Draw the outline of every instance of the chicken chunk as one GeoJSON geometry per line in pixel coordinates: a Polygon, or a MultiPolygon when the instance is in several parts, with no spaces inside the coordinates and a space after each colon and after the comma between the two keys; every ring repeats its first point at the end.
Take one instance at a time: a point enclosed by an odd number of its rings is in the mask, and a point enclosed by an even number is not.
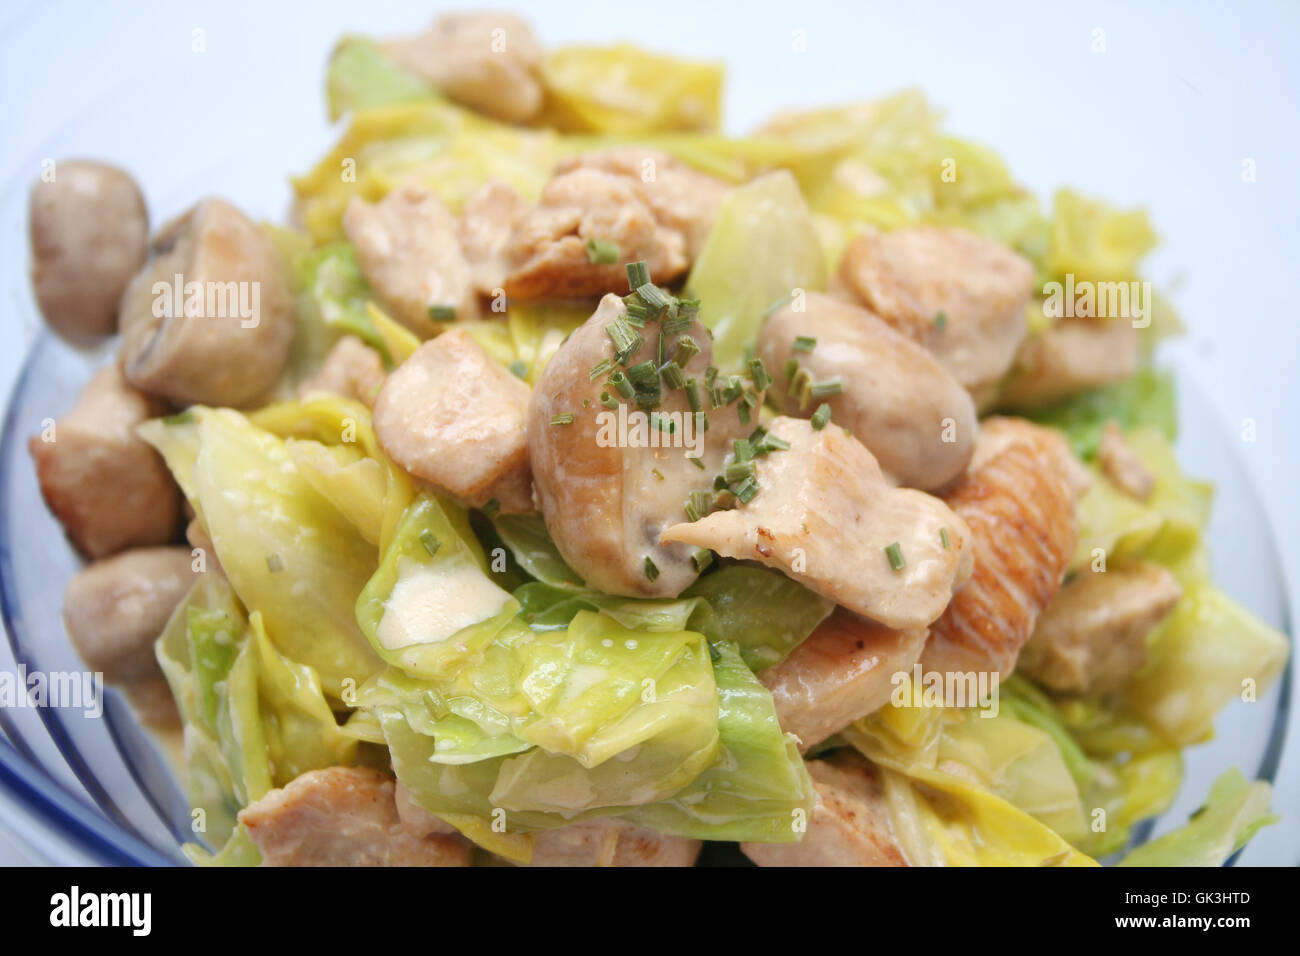
{"type": "Polygon", "coordinates": [[[454,867],[469,866],[471,847],[462,837],[438,835],[418,836],[406,828],[398,815],[392,779],[377,770],[361,767],[332,767],[303,773],[283,788],[272,790],[239,812],[239,819],[263,856],[262,866],[407,866],[454,867]]]}
{"type": "Polygon", "coordinates": [[[531,513],[533,509],[526,437],[529,388],[484,351],[466,330],[453,329],[424,344],[387,377],[375,400],[373,421],[377,440],[391,459],[411,474],[476,507],[496,498],[503,513],[531,513]]]}
{"type": "Polygon", "coordinates": [[[803,752],[887,703],[893,690],[892,679],[896,673],[909,671],[919,658],[929,632],[924,628],[894,630],[863,619],[839,607],[783,661],[759,673],[759,678],[771,692],[782,730],[797,735],[803,752]]]}
{"type": "Polygon", "coordinates": [[[425,80],[445,96],[491,117],[513,123],[526,123],[540,113],[544,92],[540,81],[542,48],[530,25],[520,17],[498,12],[445,13],[437,18],[428,30],[415,36],[391,39],[381,43],[381,49],[394,65],[425,80]]]}
{"type": "Polygon", "coordinates": [[[70,161],[55,164],[52,178],[39,181],[32,189],[30,200],[31,273],[36,298],[46,322],[63,338],[77,345],[90,344],[117,331],[118,303],[128,282],[145,264],[148,246],[148,224],[145,203],[138,185],[128,173],[103,163],[70,161]]]}
{"type": "Polygon", "coordinates": [[[1041,426],[1021,417],[996,415],[984,418],[980,423],[980,430],[973,455],[967,469],[967,473],[974,473],[1011,445],[1020,443],[1029,444],[1053,459],[1055,466],[1065,473],[1071,488],[1077,497],[1089,488],[1093,481],[1092,473],[1073,453],[1061,432],[1041,426]]]}
{"type": "Polygon", "coordinates": [[[1048,605],[1020,655],[1018,668],[1053,690],[1091,695],[1108,693],[1121,687],[1146,661],[1146,635],[1174,608],[1183,590],[1169,570],[1151,563],[1124,569],[1113,569],[1100,573],[1085,571],[1065,584],[1048,605]]]}
{"type": "Polygon", "coordinates": [[[404,785],[399,780],[395,785],[394,795],[397,812],[403,826],[415,836],[420,837],[435,835],[455,835],[458,831],[435,814],[416,802],[404,785]]]}
{"type": "Polygon", "coordinates": [[[491,297],[504,287],[507,272],[506,249],[515,229],[532,207],[509,186],[493,179],[467,198],[458,223],[458,240],[470,270],[472,284],[480,295],[491,297]]]}
{"type": "Polygon", "coordinates": [[[194,583],[190,549],[180,547],[138,548],[95,562],[78,572],[70,581],[65,594],[63,616],[68,635],[87,668],[103,673],[107,683],[132,683],[160,676],[153,646],[172,613],[194,583]]]}
{"type": "Polygon", "coordinates": [[[1139,501],[1147,501],[1154,491],[1157,478],[1126,442],[1122,431],[1114,420],[1105,422],[1097,454],[1098,462],[1103,473],[1117,486],[1139,501]]]}
{"type": "Polygon", "coordinates": [[[806,420],[778,417],[767,424],[771,433],[791,444],[789,450],[773,452],[757,461],[758,494],[747,504],[712,513],[698,521],[675,524],[663,533],[662,540],[707,548],[733,558],[760,561],[855,612],[895,629],[922,628],[937,619],[971,571],[970,534],[964,521],[940,500],[918,490],[891,488],[872,454],[848,432],[834,425],[818,431],[806,420]]]}
{"type": "Polygon", "coordinates": [[[416,184],[403,184],[373,205],[357,196],[350,201],[342,218],[346,237],[354,244],[362,273],[382,303],[398,321],[424,339],[438,332],[438,319],[476,317],[478,308],[469,268],[459,242],[457,221],[433,193],[416,184]]]}
{"type": "Polygon", "coordinates": [[[386,372],[379,354],[355,336],[345,335],[330,349],[317,373],[299,386],[298,392],[301,397],[314,392],[325,392],[356,400],[370,407],[374,406],[377,395],[385,380],[386,372]]]}
{"type": "Polygon", "coordinates": [[[164,226],[152,241],[148,263],[129,283],[121,301],[120,319],[123,339],[119,362],[128,381],[140,390],[184,404],[242,407],[257,404],[272,389],[286,364],[296,328],[296,315],[286,267],[267,233],[229,203],[212,197],[164,226]]]}
{"type": "Polygon", "coordinates": [[[1057,592],[1076,543],[1076,494],[1071,482],[1068,451],[1057,433],[1025,423],[1025,429],[1036,429],[1041,437],[1035,442],[1029,430],[984,461],[977,446],[975,458],[979,462],[943,499],[968,523],[974,546],[974,571],[967,585],[956,593],[944,614],[934,623],[920,662],[924,670],[957,673],[997,672],[1003,677],[1009,675],[1041,612],[1057,592]]]}
{"type": "MultiPolygon", "coordinates": [[[[539,506],[550,534],[567,563],[592,587],[609,594],[651,597],[675,597],[697,577],[689,546],[661,543],[661,532],[684,514],[684,504],[693,491],[707,491],[734,439],[747,435],[754,426],[741,424],[734,405],[708,411],[708,431],[697,428],[683,390],[665,390],[656,413],[677,426],[671,434],[650,425],[646,413],[624,404],[617,412],[602,406],[601,393],[617,394],[602,375],[592,379],[591,368],[613,357],[613,345],[605,328],[626,315],[625,305],[617,295],[606,295],[593,315],[558,349],[535,386],[529,411],[528,442],[539,506]],[[570,424],[552,424],[566,415],[574,416],[570,424]],[[699,458],[705,467],[701,469],[687,458],[699,458]]],[[[684,375],[702,380],[713,356],[708,333],[698,322],[686,331],[702,350],[685,364],[684,375]]],[[[657,334],[652,324],[644,330],[645,343],[626,361],[630,367],[656,358],[657,334]]]]}
{"type": "Polygon", "coordinates": [[[789,304],[772,315],[765,324],[759,338],[759,353],[775,381],[774,392],[781,396],[780,407],[786,415],[811,414],[819,405],[800,388],[792,388],[787,366],[797,362],[795,376],[810,384],[840,380],[844,392],[824,400],[831,408],[833,421],[851,431],[876,457],[886,474],[901,485],[928,490],[943,486],[963,472],[973,451],[978,427],[972,398],[932,354],[864,309],[820,293],[808,293],[803,312],[789,304]],[[811,350],[799,349],[810,337],[816,343],[811,350]]]}
{"type": "Polygon", "coordinates": [[[522,218],[504,250],[509,270],[504,287],[508,297],[522,300],[593,296],[625,288],[625,264],[644,259],[655,282],[666,284],[686,272],[707,235],[727,186],[724,182],[695,171],[666,154],[629,147],[576,157],[559,165],[556,175],[543,189],[537,206],[522,218]],[[587,244],[597,240],[617,244],[618,260],[607,264],[594,261],[587,244]]]}
{"type": "Polygon", "coordinates": [[[989,239],[957,229],[919,226],[857,237],[845,251],[838,274],[842,284],[886,322],[931,350],[982,407],[988,404],[1000,379],[1010,366],[1027,331],[1025,311],[1033,291],[1034,271],[1029,261],[989,239]]]}
{"type": "Polygon", "coordinates": [[[535,835],[533,854],[529,865],[536,867],[693,867],[702,845],[700,841],[665,834],[615,818],[597,818],[554,829],[538,831],[535,835]]]}
{"type": "Polygon", "coordinates": [[[135,434],[135,425],[164,413],[165,405],[127,385],[116,365],[101,369],[86,386],[73,409],[54,425],[51,433],[33,437],[28,441],[44,499],[78,550],[93,560],[129,547],[161,544],[173,538],[180,516],[179,491],[159,454],[135,434]]]}
{"type": "Polygon", "coordinates": [[[807,830],[800,842],[779,844],[743,843],[740,849],[759,866],[810,867],[815,866],[838,866],[900,867],[909,865],[895,835],[878,770],[856,753],[841,751],[829,759],[808,761],[807,766],[819,798],[808,820],[807,830]]]}
{"type": "Polygon", "coordinates": [[[997,401],[1000,406],[1008,408],[1031,408],[1046,405],[1082,391],[1129,378],[1137,369],[1140,353],[1139,331],[1127,320],[1066,319],[1023,343],[1009,375],[1000,388],[997,401]]]}

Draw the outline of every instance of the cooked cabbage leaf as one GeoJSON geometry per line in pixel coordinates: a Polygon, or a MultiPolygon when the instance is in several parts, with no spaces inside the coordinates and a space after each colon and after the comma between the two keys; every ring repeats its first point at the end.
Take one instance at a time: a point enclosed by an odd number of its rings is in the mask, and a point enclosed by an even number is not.
{"type": "Polygon", "coordinates": [[[1150,867],[1191,866],[1217,867],[1223,865],[1231,855],[1244,846],[1258,830],[1281,819],[1268,811],[1272,788],[1264,781],[1249,782],[1235,768],[1219,776],[1213,784],[1205,802],[1188,823],[1133,850],[1117,865],[1150,867]]]}
{"type": "Polygon", "coordinates": [[[346,113],[431,99],[438,95],[420,78],[401,69],[391,62],[373,41],[359,36],[345,36],[336,45],[331,55],[326,74],[327,101],[331,121],[336,121],[346,113]]]}

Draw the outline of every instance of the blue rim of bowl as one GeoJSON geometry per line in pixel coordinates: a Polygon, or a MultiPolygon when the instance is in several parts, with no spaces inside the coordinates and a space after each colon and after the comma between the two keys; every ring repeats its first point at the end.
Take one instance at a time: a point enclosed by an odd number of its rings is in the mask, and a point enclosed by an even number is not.
{"type": "MultiPolygon", "coordinates": [[[[98,805],[99,814],[74,797],[40,765],[39,761],[0,707],[0,727],[8,741],[0,741],[0,784],[30,811],[106,865],[175,866],[180,861],[167,856],[139,836],[134,826],[106,793],[80,755],[54,712],[46,707],[36,710],[48,734],[76,777],[98,805]],[[117,832],[106,831],[105,827],[115,827],[117,832]]],[[[1289,596],[1283,586],[1281,631],[1287,635],[1292,650],[1278,690],[1279,696],[1265,750],[1253,779],[1274,783],[1285,747],[1295,661],[1289,596]]],[[[0,437],[1,450],[17,435],[18,397],[26,387],[37,356],[54,341],[54,335],[43,329],[28,353],[7,402],[0,437]]],[[[10,601],[13,588],[12,558],[7,547],[0,541],[0,616],[16,664],[30,664],[18,637],[10,601]]],[[[175,836],[175,828],[127,758],[117,730],[110,722],[109,735],[132,778],[167,829],[175,836]]],[[[1128,847],[1146,843],[1159,820],[1159,815],[1135,825],[1128,847]]],[[[1281,565],[1272,527],[1264,530],[1273,564],[1281,565]]],[[[1261,501],[1249,472],[1243,471],[1244,484],[1257,501],[1261,501]]],[[[8,476],[0,470],[0,501],[7,500],[8,476]]],[[[1234,866],[1244,847],[1226,860],[1224,866],[1234,866]]]]}

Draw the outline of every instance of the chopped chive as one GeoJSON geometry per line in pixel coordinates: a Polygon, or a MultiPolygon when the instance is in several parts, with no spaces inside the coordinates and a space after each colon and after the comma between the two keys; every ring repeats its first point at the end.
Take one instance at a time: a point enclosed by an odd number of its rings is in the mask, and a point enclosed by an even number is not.
{"type": "Polygon", "coordinates": [[[728,484],[734,484],[756,477],[755,463],[751,460],[734,461],[726,466],[725,477],[728,484]]]}
{"type": "Polygon", "coordinates": [[[592,238],[587,240],[585,247],[588,258],[592,263],[602,265],[611,265],[617,263],[620,257],[620,247],[616,242],[592,238]]]}
{"type": "Polygon", "coordinates": [[[817,339],[813,337],[800,335],[796,337],[793,342],[791,347],[793,351],[802,352],[811,352],[817,346],[817,339]]]}
{"type": "Polygon", "coordinates": [[[783,365],[783,373],[786,380],[789,381],[793,380],[799,370],[799,364],[796,359],[790,358],[785,361],[783,365]]]}
{"type": "Polygon", "coordinates": [[[675,433],[675,429],[676,423],[671,419],[654,412],[651,416],[651,424],[660,431],[671,434],[675,433]]]}
{"type": "Polygon", "coordinates": [[[843,393],[843,387],[842,382],[838,379],[832,379],[825,382],[815,383],[810,387],[810,393],[813,398],[824,398],[839,395],[843,393]]]}
{"type": "Polygon", "coordinates": [[[656,364],[661,367],[667,362],[666,349],[666,338],[665,333],[661,330],[658,335],[656,354],[656,364]]]}
{"type": "Polygon", "coordinates": [[[750,423],[751,419],[751,411],[748,405],[743,403],[737,407],[738,420],[742,424],[746,425],[750,423]]]}
{"type": "Polygon", "coordinates": [[[789,442],[773,434],[768,433],[764,435],[759,443],[755,448],[755,453],[761,455],[780,450],[788,450],[790,446],[789,442]]]}
{"type": "Polygon", "coordinates": [[[672,362],[683,369],[701,350],[697,342],[690,335],[683,335],[677,341],[672,362]]]}
{"type": "Polygon", "coordinates": [[[946,328],[947,318],[945,311],[939,310],[935,316],[933,322],[934,326],[938,331],[942,331],[946,328]]]}
{"type": "Polygon", "coordinates": [[[685,381],[684,387],[689,407],[694,414],[702,411],[702,403],[697,384],[695,378],[690,378],[685,381]]]}
{"type": "Polygon", "coordinates": [[[686,459],[696,466],[699,470],[704,470],[706,467],[701,457],[686,456],[686,459]]]}
{"type": "Polygon", "coordinates": [[[648,360],[626,368],[627,377],[637,391],[648,390],[652,385],[658,387],[658,371],[654,362],[648,360]]]}
{"type": "Polygon", "coordinates": [[[950,541],[947,528],[944,526],[940,528],[940,539],[944,549],[949,549],[950,545],[950,541]]]}
{"type": "Polygon", "coordinates": [[[698,315],[700,304],[700,300],[696,299],[678,299],[678,315],[688,317],[693,322],[698,315]]]}
{"type": "Polygon", "coordinates": [[[436,555],[441,546],[441,542],[432,531],[426,529],[422,531],[419,537],[421,543],[430,556],[436,555]]]}
{"type": "Polygon", "coordinates": [[[758,486],[756,478],[750,476],[738,485],[734,492],[735,495],[742,503],[747,504],[755,497],[758,492],[758,486]]]}
{"type": "Polygon", "coordinates": [[[523,379],[527,377],[527,364],[521,360],[514,360],[508,367],[509,371],[518,378],[523,379]]]}
{"type": "Polygon", "coordinates": [[[635,290],[645,304],[650,309],[652,314],[662,314],[670,306],[670,300],[660,288],[650,282],[646,282],[635,290]]]}
{"type": "Polygon", "coordinates": [[[678,305],[677,313],[664,320],[662,326],[666,334],[673,335],[683,333],[689,330],[694,324],[694,318],[684,316],[680,310],[680,305],[678,305]]]}
{"type": "Polygon", "coordinates": [[[608,379],[608,384],[618,391],[621,396],[626,399],[634,398],[635,388],[625,372],[620,369],[615,369],[608,379]]]}
{"type": "Polygon", "coordinates": [[[612,360],[606,359],[593,366],[589,373],[589,381],[593,381],[612,370],[613,365],[612,360]]]}
{"type": "Polygon", "coordinates": [[[187,409],[178,413],[164,417],[161,420],[165,426],[172,426],[197,423],[198,419],[197,416],[192,409],[187,409]]]}
{"type": "Polygon", "coordinates": [[[660,571],[649,556],[646,556],[644,560],[644,572],[647,579],[652,582],[658,578],[660,571]]]}
{"type": "Polygon", "coordinates": [[[752,446],[757,447],[764,437],[768,432],[766,427],[761,424],[754,428],[748,436],[748,440],[752,446]]]}
{"type": "Polygon", "coordinates": [[[284,569],[284,562],[279,554],[271,554],[266,559],[268,569],[272,574],[281,573],[284,569]]]}
{"type": "Polygon", "coordinates": [[[712,388],[720,371],[715,366],[710,365],[706,368],[705,375],[705,385],[712,388]]]}
{"type": "Polygon", "coordinates": [[[728,378],[727,383],[723,391],[723,396],[726,404],[732,404],[741,397],[744,391],[744,386],[742,381],[739,376],[732,375],[728,378]]]}
{"type": "Polygon", "coordinates": [[[644,259],[636,262],[628,264],[626,268],[630,290],[634,292],[651,281],[647,263],[644,259]]]}
{"type": "Polygon", "coordinates": [[[685,375],[680,366],[673,362],[669,362],[664,364],[660,370],[660,373],[664,383],[670,390],[682,389],[686,383],[685,375]]]}
{"type": "Polygon", "coordinates": [[[822,430],[831,421],[831,409],[828,404],[822,403],[817,409],[812,416],[810,421],[812,426],[815,430],[822,430]]]}
{"type": "Polygon", "coordinates": [[[734,461],[739,462],[744,462],[751,461],[754,456],[752,444],[749,439],[736,439],[733,444],[734,461]]]}
{"type": "Polygon", "coordinates": [[[500,504],[498,500],[494,498],[484,504],[480,510],[486,516],[491,519],[496,517],[500,511],[500,504]]]}
{"type": "Polygon", "coordinates": [[[607,391],[602,391],[600,398],[601,403],[606,409],[616,410],[620,405],[617,399],[613,398],[607,391]]]}
{"type": "Polygon", "coordinates": [[[900,544],[897,541],[892,543],[884,549],[891,567],[894,571],[898,571],[903,568],[905,563],[900,544]]]}
{"type": "Polygon", "coordinates": [[[457,310],[454,306],[443,304],[437,304],[428,306],[428,312],[429,318],[435,321],[451,321],[456,318],[457,310]]]}
{"type": "Polygon", "coordinates": [[[640,349],[644,342],[642,336],[633,329],[624,318],[620,317],[613,322],[606,326],[606,331],[614,346],[616,359],[620,364],[624,364],[640,349]]]}
{"type": "Polygon", "coordinates": [[[710,512],[713,502],[713,494],[707,491],[696,491],[691,493],[685,504],[684,509],[689,521],[694,522],[710,512]]]}
{"type": "MultiPolygon", "coordinates": [[[[702,548],[698,548],[692,554],[692,563],[697,573],[701,573],[713,563],[714,559],[712,551],[702,548]]],[[[713,653],[712,645],[710,645],[711,653],[713,653]]]]}
{"type": "Polygon", "coordinates": [[[657,469],[652,469],[652,474],[656,479],[660,481],[664,481],[665,479],[664,475],[657,469]]]}
{"type": "Polygon", "coordinates": [[[626,309],[624,318],[635,328],[643,328],[646,321],[649,317],[649,313],[644,304],[634,293],[624,299],[626,309]]]}
{"type": "Polygon", "coordinates": [[[574,423],[574,416],[572,412],[566,412],[553,415],[550,420],[551,426],[570,425],[574,423]]]}
{"type": "Polygon", "coordinates": [[[729,485],[724,475],[719,475],[715,477],[713,485],[713,490],[719,492],[724,492],[729,491],[729,485]]]}
{"type": "Polygon", "coordinates": [[[765,390],[772,384],[773,380],[767,371],[765,365],[762,360],[757,358],[749,361],[749,376],[754,388],[760,392],[765,390]]]}

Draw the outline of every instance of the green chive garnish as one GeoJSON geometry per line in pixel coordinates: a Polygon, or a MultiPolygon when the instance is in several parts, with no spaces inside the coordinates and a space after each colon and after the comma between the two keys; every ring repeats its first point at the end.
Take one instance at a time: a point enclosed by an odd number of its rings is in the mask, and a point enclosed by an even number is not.
{"type": "Polygon", "coordinates": [[[632,399],[635,393],[635,388],[624,371],[620,369],[615,369],[608,379],[608,384],[615,388],[624,399],[632,399]]]}
{"type": "Polygon", "coordinates": [[[651,424],[660,431],[671,434],[675,433],[675,421],[657,413],[651,414],[651,424]]]}
{"type": "Polygon", "coordinates": [[[700,548],[695,550],[692,554],[692,563],[697,573],[701,573],[713,563],[714,559],[713,553],[707,549],[700,548]]]}
{"type": "Polygon", "coordinates": [[[180,425],[193,424],[198,421],[197,415],[191,409],[187,409],[178,413],[161,418],[164,425],[169,426],[176,426],[180,425]]]}
{"type": "Polygon", "coordinates": [[[457,311],[455,307],[450,305],[441,304],[428,306],[428,314],[430,318],[435,321],[453,321],[456,317],[457,311]]]}
{"type": "Polygon", "coordinates": [[[799,370],[799,364],[797,360],[790,358],[783,363],[783,373],[786,380],[792,381],[799,370]]]}
{"type": "Polygon", "coordinates": [[[630,290],[634,292],[651,281],[647,263],[644,259],[633,263],[629,263],[626,268],[630,290]]]}
{"type": "Polygon", "coordinates": [[[647,579],[652,582],[658,578],[660,571],[649,556],[646,556],[644,560],[644,572],[647,579]]]}
{"type": "Polygon", "coordinates": [[[744,461],[734,461],[726,466],[725,477],[728,484],[735,484],[756,477],[755,463],[751,460],[744,461]]]}
{"type": "Polygon", "coordinates": [[[669,362],[664,364],[660,370],[660,373],[664,383],[670,390],[674,390],[684,388],[686,383],[685,375],[680,366],[673,362],[669,362]]]}
{"type": "Polygon", "coordinates": [[[789,442],[773,434],[768,433],[764,435],[758,445],[755,446],[755,453],[761,455],[766,454],[772,451],[783,450],[788,450],[790,446],[789,442]]]}
{"type": "Polygon", "coordinates": [[[689,461],[702,471],[706,467],[701,457],[686,456],[687,460],[689,461]]]}
{"type": "Polygon", "coordinates": [[[689,407],[693,413],[702,411],[702,404],[697,384],[695,379],[691,378],[686,380],[684,387],[689,407]]]}
{"type": "Polygon", "coordinates": [[[762,360],[757,358],[749,361],[749,377],[755,389],[760,392],[765,390],[772,384],[773,380],[768,373],[762,360]]]}
{"type": "Polygon", "coordinates": [[[898,571],[902,569],[905,563],[900,544],[896,541],[888,546],[884,549],[891,567],[894,571],[898,571]]]}
{"type": "Polygon", "coordinates": [[[589,373],[589,381],[593,381],[612,370],[613,365],[612,360],[606,359],[593,366],[589,373]]]}
{"type": "Polygon", "coordinates": [[[749,439],[736,439],[733,444],[733,448],[734,460],[738,462],[744,462],[752,460],[754,456],[752,444],[749,439]]]}
{"type": "Polygon", "coordinates": [[[810,389],[810,393],[813,398],[825,398],[843,394],[843,387],[842,382],[838,379],[832,379],[827,381],[813,384],[810,389]]]}
{"type": "Polygon", "coordinates": [[[573,412],[557,413],[551,417],[550,424],[553,426],[568,425],[573,424],[574,420],[573,412]]]}
{"type": "Polygon", "coordinates": [[[735,495],[742,503],[747,504],[755,497],[758,492],[758,487],[756,478],[751,477],[745,479],[735,490],[735,495]]]}
{"type": "Polygon", "coordinates": [[[831,409],[828,404],[822,403],[817,409],[812,416],[810,421],[812,426],[815,430],[822,430],[831,421],[831,409]]]}
{"type": "Polygon", "coordinates": [[[648,281],[635,290],[652,314],[659,314],[667,310],[670,304],[670,300],[659,287],[648,281]]]}
{"type": "Polygon", "coordinates": [[[267,557],[266,561],[269,572],[275,574],[284,571],[284,564],[282,559],[279,554],[272,554],[267,557]]]}
{"type": "Polygon", "coordinates": [[[620,317],[613,322],[606,326],[606,331],[614,346],[616,359],[620,364],[624,364],[640,349],[644,342],[642,336],[633,329],[624,318],[620,317]]]}
{"type": "Polygon", "coordinates": [[[697,491],[691,493],[685,504],[684,509],[689,521],[693,523],[710,512],[713,502],[713,495],[707,491],[697,491]]]}
{"type": "Polygon", "coordinates": [[[498,500],[494,498],[484,504],[480,510],[486,516],[491,519],[496,517],[499,513],[500,509],[500,504],[498,500]]]}
{"type": "Polygon", "coordinates": [[[802,352],[811,352],[816,346],[817,342],[816,338],[807,336],[797,336],[794,340],[791,347],[793,351],[802,352]]]}
{"type": "Polygon", "coordinates": [[[683,368],[700,352],[700,347],[692,336],[684,335],[677,340],[675,353],[673,357],[673,363],[683,368]]]}
{"type": "Polygon", "coordinates": [[[601,404],[606,408],[612,410],[616,410],[619,406],[621,404],[606,391],[602,391],[600,398],[601,404]]]}
{"type": "Polygon", "coordinates": [[[934,326],[938,331],[942,331],[946,328],[947,320],[946,313],[941,309],[935,316],[933,322],[934,326]]]}
{"type": "Polygon", "coordinates": [[[421,543],[430,556],[436,555],[441,546],[440,540],[436,537],[432,531],[426,529],[422,531],[419,537],[421,543]]]}
{"type": "Polygon", "coordinates": [[[950,541],[947,528],[944,526],[940,528],[940,539],[944,549],[948,549],[950,546],[950,541]]]}
{"type": "Polygon", "coordinates": [[[527,375],[527,364],[521,360],[514,360],[508,367],[509,371],[518,378],[525,379],[527,375]]]}
{"type": "Polygon", "coordinates": [[[616,242],[592,238],[588,239],[585,247],[588,258],[592,263],[600,265],[611,265],[617,263],[620,257],[620,248],[616,242]]]}

